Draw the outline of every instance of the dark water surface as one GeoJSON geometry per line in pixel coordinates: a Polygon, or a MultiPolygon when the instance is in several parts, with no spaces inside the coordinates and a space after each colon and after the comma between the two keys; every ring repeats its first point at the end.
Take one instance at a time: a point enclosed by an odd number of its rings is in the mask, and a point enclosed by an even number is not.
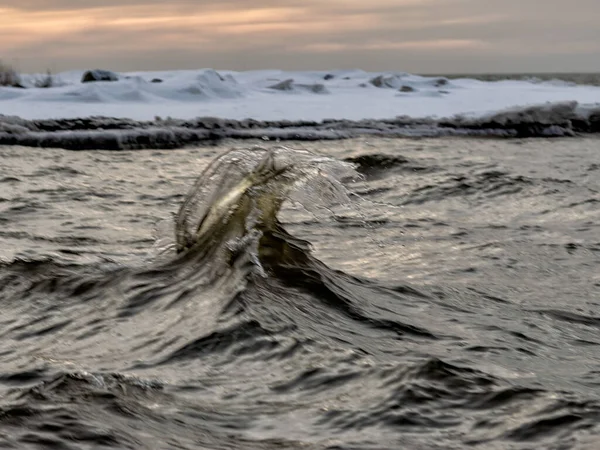
{"type": "Polygon", "coordinates": [[[229,142],[219,147],[161,151],[113,152],[0,147],[0,448],[315,449],[535,449],[600,448],[600,141],[596,137],[552,140],[432,139],[366,139],[286,144],[357,164],[364,179],[348,181],[343,164],[285,150],[275,154],[238,153],[213,165],[194,189],[194,181],[213,160],[230,148],[248,148],[252,142],[229,142]],[[179,217],[180,254],[173,248],[174,215],[186,200],[179,217]],[[287,202],[275,221],[279,201],[291,195],[295,203],[287,202]]]}

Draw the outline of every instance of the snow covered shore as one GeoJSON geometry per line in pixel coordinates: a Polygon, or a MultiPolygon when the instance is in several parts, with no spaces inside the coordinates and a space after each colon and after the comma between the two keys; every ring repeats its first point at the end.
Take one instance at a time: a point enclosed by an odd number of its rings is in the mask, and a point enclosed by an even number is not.
{"type": "Polygon", "coordinates": [[[23,88],[0,87],[0,144],[77,148],[135,148],[178,147],[202,141],[224,138],[317,139],[340,139],[359,135],[406,136],[480,135],[497,136],[563,136],[600,132],[600,87],[577,85],[560,81],[512,81],[484,82],[471,79],[450,79],[397,73],[371,73],[360,71],[302,72],[263,71],[231,72],[207,69],[194,71],[148,72],[116,74],[117,81],[81,83],[83,71],[56,74],[54,88],[35,88],[36,75],[22,76],[23,88]]]}

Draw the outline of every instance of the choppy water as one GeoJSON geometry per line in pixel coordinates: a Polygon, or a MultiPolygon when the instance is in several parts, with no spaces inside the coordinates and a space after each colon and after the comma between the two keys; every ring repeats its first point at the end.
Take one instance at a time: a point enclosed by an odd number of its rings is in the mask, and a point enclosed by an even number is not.
{"type": "Polygon", "coordinates": [[[290,151],[229,154],[212,165],[194,188],[194,181],[213,160],[231,147],[247,148],[248,142],[185,150],[122,152],[86,152],[10,147],[0,148],[0,416],[0,448],[107,448],[308,449],[598,448],[600,436],[600,140],[592,138],[548,140],[374,139],[288,144],[332,157],[327,159],[290,151]],[[355,179],[347,165],[335,160],[355,163],[365,179],[355,179]],[[291,196],[295,203],[286,202],[275,221],[279,200],[291,196]],[[178,222],[180,253],[176,253],[174,219],[178,222]]]}

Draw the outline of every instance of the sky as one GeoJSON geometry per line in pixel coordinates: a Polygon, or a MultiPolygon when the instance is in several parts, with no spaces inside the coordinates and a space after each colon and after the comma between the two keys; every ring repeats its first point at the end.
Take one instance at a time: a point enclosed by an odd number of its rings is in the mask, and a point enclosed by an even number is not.
{"type": "Polygon", "coordinates": [[[423,73],[571,72],[600,71],[600,0],[271,0],[267,1],[235,0],[143,0],[124,2],[120,0],[0,0],[0,59],[23,72],[37,72],[95,68],[124,71],[209,68],[236,70],[267,69],[304,70],[353,69],[423,73]]]}

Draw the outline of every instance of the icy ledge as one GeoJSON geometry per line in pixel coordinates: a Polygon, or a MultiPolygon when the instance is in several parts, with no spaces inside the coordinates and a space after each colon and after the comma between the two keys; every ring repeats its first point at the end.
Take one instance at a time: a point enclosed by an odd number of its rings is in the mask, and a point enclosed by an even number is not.
{"type": "Polygon", "coordinates": [[[213,142],[225,138],[283,140],[314,140],[343,139],[368,135],[387,137],[431,137],[454,136],[521,137],[566,137],[590,133],[600,133],[600,105],[582,105],[572,101],[513,108],[475,117],[458,115],[446,118],[414,118],[402,116],[387,120],[354,120],[290,121],[233,120],[205,117],[189,120],[174,119],[147,121],[101,117],[92,117],[76,119],[60,119],[28,120],[13,116],[0,116],[0,145],[15,145],[35,147],[52,147],[76,150],[100,149],[115,150],[161,148],[179,148],[196,144],[213,142]]]}

